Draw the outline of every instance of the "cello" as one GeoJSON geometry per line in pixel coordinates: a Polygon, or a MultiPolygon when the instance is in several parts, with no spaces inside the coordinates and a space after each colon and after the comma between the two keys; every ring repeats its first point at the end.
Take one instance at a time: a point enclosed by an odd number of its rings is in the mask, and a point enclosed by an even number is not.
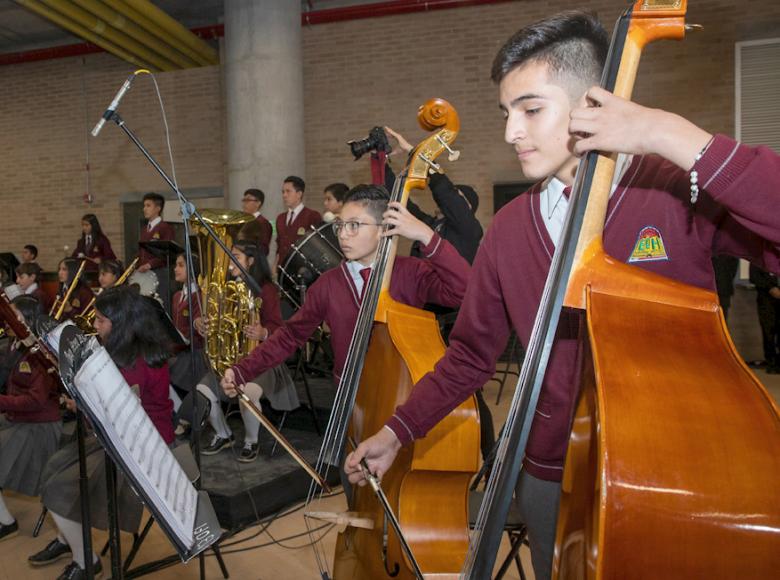
{"type": "MultiPolygon", "coordinates": [[[[586,365],[564,469],[553,575],[562,578],[673,578],[767,578],[776,576],[780,563],[780,413],[774,400],[734,348],[716,293],[673,281],[617,261],[604,252],[602,240],[608,187],[592,186],[564,305],[587,311],[586,365]],[[652,348],[637,351],[631,337],[652,337],[652,348]]],[[[628,99],[642,48],[657,38],[683,37],[686,2],[656,2],[655,10],[647,11],[641,1],[617,23],[617,35],[625,38],[614,93],[628,99]]],[[[610,158],[598,161],[594,183],[602,176],[611,178],[610,158]]]]}
{"type": "MultiPolygon", "coordinates": [[[[426,438],[405,449],[380,483],[383,495],[367,486],[353,489],[349,504],[349,524],[338,536],[333,568],[333,579],[419,578],[423,574],[456,574],[460,569],[467,551],[469,535],[468,508],[469,485],[480,464],[479,429],[475,400],[470,397],[441,422],[426,438]]],[[[395,236],[381,238],[372,271],[364,291],[361,307],[317,468],[325,461],[338,466],[346,438],[358,441],[379,429],[392,415],[396,406],[406,400],[414,385],[444,355],[445,347],[433,314],[395,301],[389,291],[397,240],[395,236]]],[[[405,204],[412,189],[424,189],[429,171],[440,169],[435,159],[445,151],[455,155],[450,146],[459,131],[459,118],[454,108],[446,100],[432,99],[419,108],[418,121],[423,129],[434,132],[414,149],[396,180],[391,199],[405,204]]],[[[324,579],[329,577],[320,562],[320,569],[324,579]]]]}
{"type": "MultiPolygon", "coordinates": [[[[570,200],[569,211],[548,278],[497,463],[477,526],[478,532],[464,574],[470,578],[488,578],[522,459],[557,323],[563,306],[581,312],[582,380],[563,475],[553,569],[553,578],[762,578],[775,576],[780,563],[780,497],[776,490],[780,475],[780,415],[774,402],[734,349],[715,293],[678,282],[623,263],[604,252],[603,232],[617,156],[590,152],[580,164],[570,200]]],[[[622,98],[630,99],[641,52],[651,41],[684,37],[686,1],[639,0],[617,22],[601,86],[622,98]]]]}

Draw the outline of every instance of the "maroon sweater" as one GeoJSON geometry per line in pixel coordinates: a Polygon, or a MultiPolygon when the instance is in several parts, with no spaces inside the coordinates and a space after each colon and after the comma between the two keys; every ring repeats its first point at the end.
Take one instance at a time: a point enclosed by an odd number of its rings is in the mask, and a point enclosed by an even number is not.
{"type": "Polygon", "coordinates": [[[321,215],[316,211],[308,208],[304,206],[297,216],[289,226],[286,224],[287,212],[279,214],[276,219],[277,237],[277,245],[278,265],[283,267],[292,246],[298,238],[310,232],[312,226],[317,226],[322,220],[321,215]]]}
{"type": "Polygon", "coordinates": [[[261,249],[264,255],[268,255],[273,232],[272,224],[262,215],[258,215],[255,220],[259,227],[258,242],[261,249]]]}
{"type": "MultiPolygon", "coordinates": [[[[696,166],[702,191],[697,204],[691,207],[689,174],[657,156],[635,158],[610,199],[604,237],[605,250],[614,257],[650,271],[703,288],[715,290],[710,255],[727,254],[746,258],[774,272],[780,270],[780,157],[767,148],[750,148],[720,134],[696,166]],[[638,261],[630,259],[648,225],[660,233],[665,252],[656,254],[654,260],[638,261]]],[[[515,329],[523,345],[527,346],[554,250],[539,209],[539,185],[505,206],[495,217],[474,262],[471,280],[444,358],[415,387],[408,400],[387,423],[404,444],[424,435],[444,416],[492,376],[497,358],[505,346],[511,328],[515,329]]],[[[577,370],[578,316],[563,312],[527,445],[525,467],[535,477],[555,481],[561,478],[572,412],[579,385],[577,370]]]]}
{"type": "MultiPolygon", "coordinates": [[[[360,298],[344,261],[340,266],[323,273],[307,292],[303,307],[269,338],[233,367],[238,379],[248,379],[280,364],[308,339],[317,327],[325,320],[331,329],[331,343],[334,353],[334,380],[338,381],[342,373],[359,310],[360,298]]],[[[429,244],[422,249],[427,260],[405,257],[396,257],[390,287],[390,295],[397,301],[420,308],[427,303],[434,303],[449,307],[457,307],[462,300],[469,276],[469,265],[450,244],[435,234],[429,244]]]]}
{"type": "MultiPolygon", "coordinates": [[[[75,316],[82,315],[90,303],[96,297],[93,292],[85,283],[79,283],[77,287],[72,290],[68,301],[70,309],[65,308],[60,320],[72,320],[75,316]]],[[[59,296],[63,297],[67,292],[67,290],[61,288],[59,296]]]]}
{"type": "MultiPolygon", "coordinates": [[[[175,233],[173,227],[165,221],[160,221],[150,232],[146,226],[140,231],[139,242],[145,242],[155,240],[173,240],[175,233]]],[[[139,266],[149,263],[152,270],[166,267],[166,261],[160,258],[155,257],[142,247],[139,251],[139,266]]]]}
{"type": "Polygon", "coordinates": [[[75,249],[72,254],[73,258],[85,257],[90,259],[86,261],[85,271],[97,272],[99,268],[98,263],[91,260],[98,258],[102,261],[110,259],[112,260],[117,259],[112,249],[110,242],[106,236],[102,235],[96,239],[93,238],[91,246],[86,248],[85,236],[83,235],[78,241],[75,249]]]}
{"type": "MultiPolygon", "coordinates": [[[[260,310],[260,323],[268,330],[269,336],[283,324],[280,306],[279,294],[273,283],[267,281],[261,288],[262,304],[260,310]]],[[[189,310],[187,298],[181,299],[182,291],[180,290],[174,294],[172,301],[173,315],[173,321],[176,328],[185,338],[189,338],[189,310]]],[[[200,291],[193,298],[193,308],[195,312],[194,321],[201,317],[200,291]]],[[[202,349],[204,345],[204,339],[199,333],[195,332],[194,345],[195,349],[202,349]]]]}
{"type": "Polygon", "coordinates": [[[142,406],[164,440],[169,445],[174,439],[174,431],[172,419],[173,404],[169,397],[169,385],[170,381],[168,365],[157,368],[150,367],[143,358],[139,357],[133,366],[119,369],[129,386],[138,385],[139,393],[142,406]]]}
{"type": "MultiPolygon", "coordinates": [[[[172,317],[174,325],[181,334],[188,340],[190,335],[189,322],[189,299],[185,296],[182,300],[182,290],[178,290],[173,296],[172,301],[172,317]]],[[[193,321],[201,317],[201,311],[200,292],[197,292],[193,295],[192,302],[194,313],[193,321]]],[[[197,350],[203,348],[204,340],[202,336],[195,330],[193,347],[197,350]]]]}
{"type": "Polygon", "coordinates": [[[56,422],[60,420],[58,386],[55,375],[47,373],[45,367],[27,352],[17,364],[7,380],[6,394],[0,396],[0,412],[4,412],[10,421],[20,423],[56,422]]]}

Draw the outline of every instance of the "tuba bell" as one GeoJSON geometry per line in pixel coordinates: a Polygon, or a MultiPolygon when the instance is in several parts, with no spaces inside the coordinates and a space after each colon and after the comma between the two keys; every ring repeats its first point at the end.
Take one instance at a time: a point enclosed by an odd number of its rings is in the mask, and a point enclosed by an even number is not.
{"type": "MultiPolygon", "coordinates": [[[[191,225],[197,237],[198,254],[200,259],[200,272],[198,282],[203,302],[203,315],[207,325],[207,335],[205,339],[205,351],[212,367],[218,375],[223,375],[225,370],[248,353],[257,345],[257,341],[249,340],[244,333],[244,328],[258,320],[262,299],[253,297],[248,287],[242,280],[229,280],[230,259],[199,223],[191,218],[191,225]]],[[[225,209],[203,209],[201,214],[205,222],[209,224],[222,242],[229,248],[243,225],[254,220],[252,215],[240,211],[225,209]]]]}

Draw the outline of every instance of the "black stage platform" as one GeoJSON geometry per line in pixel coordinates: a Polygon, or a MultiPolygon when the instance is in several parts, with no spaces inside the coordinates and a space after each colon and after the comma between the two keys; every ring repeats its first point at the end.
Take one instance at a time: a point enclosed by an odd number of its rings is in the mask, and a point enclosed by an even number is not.
{"type": "MultiPolygon", "coordinates": [[[[306,498],[311,479],[285,451],[277,444],[274,456],[270,454],[276,440],[261,427],[259,438],[259,455],[253,463],[241,463],[236,460],[243,442],[243,424],[236,404],[230,404],[228,420],[236,441],[234,449],[226,449],[215,455],[201,457],[202,487],[208,492],[221,525],[223,529],[234,530],[244,527],[263,517],[277,512],[306,498]]],[[[281,431],[294,447],[314,466],[321,443],[321,436],[317,435],[303,383],[298,381],[297,385],[302,407],[288,414],[281,431]]],[[[325,428],[335,392],[335,387],[330,378],[309,377],[308,379],[321,430],[325,428]]],[[[264,402],[264,414],[278,426],[281,414],[272,410],[264,402]]],[[[208,445],[214,432],[208,426],[201,437],[202,445],[208,445]]],[[[339,485],[338,472],[334,469],[330,473],[330,485],[339,485]]]]}

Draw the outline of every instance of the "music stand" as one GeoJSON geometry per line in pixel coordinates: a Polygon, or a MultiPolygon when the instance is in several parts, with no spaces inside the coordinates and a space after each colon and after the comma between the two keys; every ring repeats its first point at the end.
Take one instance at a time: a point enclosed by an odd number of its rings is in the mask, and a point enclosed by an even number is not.
{"type": "Polygon", "coordinates": [[[9,252],[2,252],[0,255],[0,286],[4,286],[7,281],[14,283],[16,278],[15,273],[16,268],[20,263],[14,254],[9,252]]]}
{"type": "MultiPolygon", "coordinates": [[[[172,240],[151,240],[149,241],[139,241],[139,247],[146,250],[156,258],[166,260],[166,266],[165,295],[161,296],[167,309],[170,309],[172,297],[170,275],[172,259],[174,263],[177,256],[185,251],[179,244],[172,240]]],[[[159,284],[163,284],[162,279],[159,284]]]]}

